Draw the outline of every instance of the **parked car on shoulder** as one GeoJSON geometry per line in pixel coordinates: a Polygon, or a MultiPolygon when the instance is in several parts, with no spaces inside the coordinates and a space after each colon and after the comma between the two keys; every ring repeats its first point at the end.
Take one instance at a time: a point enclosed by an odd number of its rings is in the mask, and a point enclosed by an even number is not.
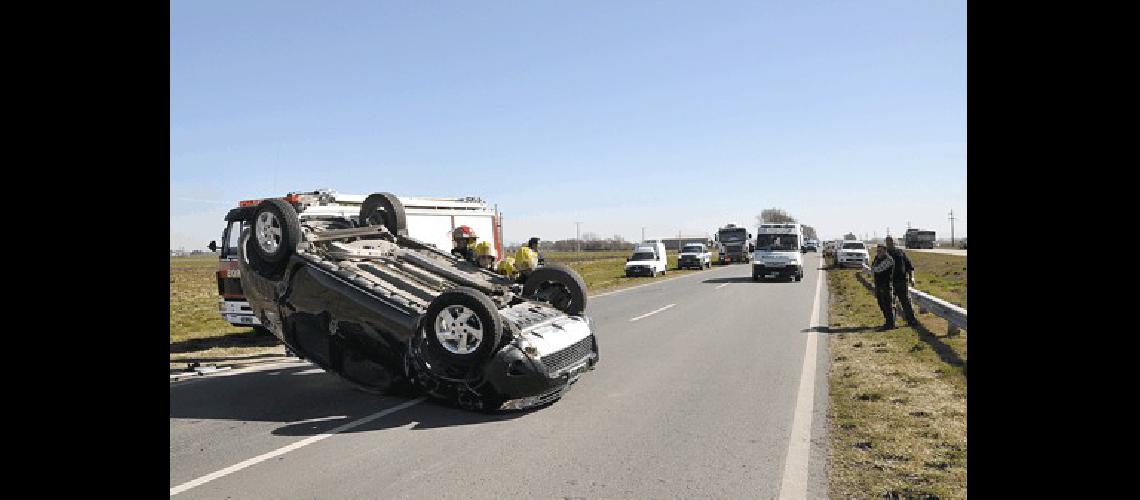
{"type": "Polygon", "coordinates": [[[852,266],[857,267],[861,267],[869,263],[869,254],[866,245],[861,241],[842,240],[836,252],[836,265],[840,267],[852,266]]]}
{"type": "Polygon", "coordinates": [[[643,243],[636,246],[632,254],[627,260],[625,267],[625,273],[626,277],[643,276],[653,277],[666,274],[667,270],[667,264],[666,251],[663,243],[658,241],[654,243],[643,243]]]}
{"type": "Polygon", "coordinates": [[[690,243],[682,246],[678,259],[678,269],[686,269],[693,268],[698,269],[711,268],[711,254],[706,246],[700,243],[690,243]]]}

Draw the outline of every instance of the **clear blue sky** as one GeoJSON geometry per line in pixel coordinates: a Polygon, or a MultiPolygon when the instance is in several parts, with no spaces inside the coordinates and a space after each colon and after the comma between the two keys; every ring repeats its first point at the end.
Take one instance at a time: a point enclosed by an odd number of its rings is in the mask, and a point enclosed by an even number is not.
{"type": "Polygon", "coordinates": [[[350,193],[389,191],[402,195],[479,196],[500,206],[507,241],[573,237],[575,221],[582,221],[582,231],[639,239],[643,225],[648,237],[711,232],[728,222],[752,225],[762,208],[781,207],[828,238],[848,232],[901,234],[907,223],[949,236],[948,210],[955,209],[955,235],[966,236],[966,3],[962,1],[691,2],[485,1],[194,1],[171,2],[170,109],[171,247],[199,248],[220,236],[223,214],[240,199],[327,187],[350,193]]]}

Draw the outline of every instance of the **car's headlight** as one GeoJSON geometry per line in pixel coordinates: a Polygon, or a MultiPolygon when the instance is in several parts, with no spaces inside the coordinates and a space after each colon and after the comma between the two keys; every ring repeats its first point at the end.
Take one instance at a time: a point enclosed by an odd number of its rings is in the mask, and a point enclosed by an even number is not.
{"type": "Polygon", "coordinates": [[[518,347],[526,354],[533,357],[537,356],[538,352],[537,347],[524,338],[518,338],[518,347]]]}

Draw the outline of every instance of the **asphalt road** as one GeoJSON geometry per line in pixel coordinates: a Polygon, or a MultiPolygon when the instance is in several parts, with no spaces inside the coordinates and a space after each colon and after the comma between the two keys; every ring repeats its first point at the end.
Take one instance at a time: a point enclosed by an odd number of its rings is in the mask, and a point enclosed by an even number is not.
{"type": "MultiPolygon", "coordinates": [[[[336,377],[300,361],[171,384],[170,392],[170,483],[172,496],[183,498],[416,498],[655,497],[777,498],[786,478],[785,463],[803,463],[808,498],[826,498],[826,340],[816,335],[814,382],[797,401],[821,266],[818,254],[808,253],[803,282],[751,282],[749,266],[731,265],[590,299],[587,310],[599,336],[600,361],[560,402],[534,411],[492,416],[455,409],[427,400],[371,395],[352,389],[336,377]],[[788,458],[797,407],[801,408],[798,426],[810,430],[810,442],[797,460],[788,458]],[[373,420],[344,429],[365,416],[373,420]]],[[[826,324],[826,286],[822,287],[818,324],[826,324]]]]}

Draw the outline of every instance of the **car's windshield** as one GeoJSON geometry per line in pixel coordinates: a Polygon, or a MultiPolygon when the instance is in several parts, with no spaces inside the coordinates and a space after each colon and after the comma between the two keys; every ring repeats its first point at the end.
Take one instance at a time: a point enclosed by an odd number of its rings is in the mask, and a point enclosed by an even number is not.
{"type": "Polygon", "coordinates": [[[703,247],[699,245],[687,245],[682,248],[682,253],[699,253],[703,252],[703,247]]]}
{"type": "Polygon", "coordinates": [[[844,243],[843,245],[843,249],[864,249],[865,251],[865,247],[863,243],[844,243]]]}
{"type": "Polygon", "coordinates": [[[791,234],[762,234],[757,236],[756,247],[757,250],[775,251],[788,250],[799,250],[799,245],[797,235],[791,234]]]}
{"type": "Polygon", "coordinates": [[[655,260],[654,253],[650,252],[637,252],[632,255],[631,260],[636,261],[651,260],[655,260]]]}
{"type": "Polygon", "coordinates": [[[740,242],[744,241],[747,237],[747,232],[742,230],[740,231],[728,232],[724,232],[720,233],[720,240],[725,243],[740,242]]]}

